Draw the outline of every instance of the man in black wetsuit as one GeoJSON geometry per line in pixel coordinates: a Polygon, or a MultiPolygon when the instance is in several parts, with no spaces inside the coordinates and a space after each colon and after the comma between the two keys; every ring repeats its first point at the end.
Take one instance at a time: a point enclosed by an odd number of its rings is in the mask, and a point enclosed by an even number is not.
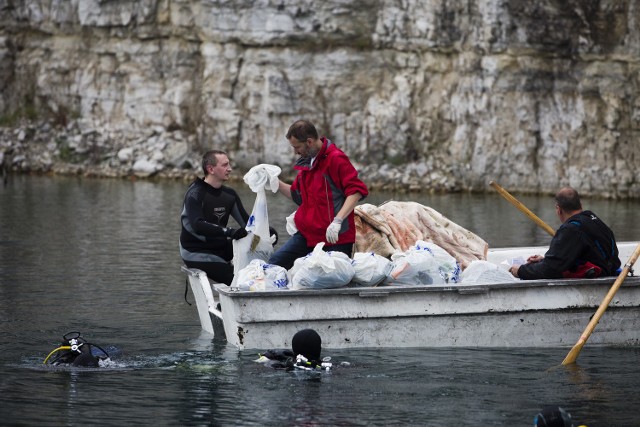
{"type": "Polygon", "coordinates": [[[511,267],[510,271],[514,276],[526,280],[543,279],[612,276],[616,274],[621,264],[614,235],[610,228],[591,211],[583,211],[579,196],[576,190],[570,187],[564,187],[556,195],[556,212],[562,224],[552,239],[550,246],[544,257],[537,255],[531,256],[524,265],[511,267]]]}
{"type": "Polygon", "coordinates": [[[180,254],[187,267],[201,269],[213,281],[230,285],[233,278],[233,266],[229,263],[233,258],[233,248],[232,241],[247,236],[246,226],[249,216],[235,190],[222,184],[229,179],[232,170],[227,154],[219,149],[206,152],[202,159],[202,166],[205,176],[194,181],[187,190],[181,215],[180,254]],[[227,228],[230,215],[239,224],[239,228],[227,228]]]}

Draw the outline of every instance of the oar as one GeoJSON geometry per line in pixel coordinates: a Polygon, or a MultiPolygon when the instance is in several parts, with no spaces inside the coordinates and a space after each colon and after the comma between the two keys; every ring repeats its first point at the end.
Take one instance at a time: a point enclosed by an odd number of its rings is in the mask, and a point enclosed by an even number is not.
{"type": "Polygon", "coordinates": [[[600,319],[608,307],[609,304],[617,291],[624,281],[631,268],[636,261],[640,254],[640,245],[639,243],[635,250],[627,262],[624,267],[600,305],[598,309],[584,331],[580,338],[570,351],[563,361],[561,365],[567,365],[575,362],[582,348],[595,328],[600,319]]]}
{"type": "Polygon", "coordinates": [[[552,228],[520,202],[507,191],[494,181],[490,181],[490,185],[496,189],[500,195],[501,195],[509,202],[522,212],[539,226],[552,236],[554,236],[556,232],[552,228]]]}

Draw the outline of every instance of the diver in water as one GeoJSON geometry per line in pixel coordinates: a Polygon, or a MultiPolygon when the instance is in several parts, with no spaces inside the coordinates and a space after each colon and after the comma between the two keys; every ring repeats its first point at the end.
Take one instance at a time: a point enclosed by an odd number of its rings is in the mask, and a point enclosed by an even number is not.
{"type": "Polygon", "coordinates": [[[321,360],[321,337],[314,329],[304,329],[297,332],[292,339],[292,350],[286,349],[268,350],[263,353],[259,353],[259,359],[255,360],[275,369],[294,370],[294,369],[310,371],[328,371],[332,368],[331,357],[326,357],[321,360]]]}
{"type": "MultiPolygon", "coordinates": [[[[536,427],[573,427],[574,425],[570,414],[562,408],[558,406],[546,406],[535,416],[533,426],[536,427]]],[[[579,427],[587,427],[581,424],[579,427]]]]}
{"type": "Polygon", "coordinates": [[[48,364],[56,366],[91,367],[100,367],[100,362],[109,359],[109,354],[99,346],[88,342],[83,338],[79,332],[69,332],[63,336],[63,341],[61,345],[55,349],[51,351],[42,364],[48,364]]]}

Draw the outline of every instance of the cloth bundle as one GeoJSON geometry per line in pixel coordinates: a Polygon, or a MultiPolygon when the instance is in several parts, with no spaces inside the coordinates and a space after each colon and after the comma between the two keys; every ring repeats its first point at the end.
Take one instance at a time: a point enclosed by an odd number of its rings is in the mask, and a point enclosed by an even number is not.
{"type": "Polygon", "coordinates": [[[489,245],[477,235],[453,222],[448,219],[435,210],[415,202],[402,202],[393,201],[384,203],[377,207],[370,204],[362,204],[355,208],[356,237],[355,248],[356,252],[373,252],[388,258],[397,251],[405,252],[420,240],[433,243],[442,248],[460,263],[463,269],[474,260],[485,260],[489,245]]]}

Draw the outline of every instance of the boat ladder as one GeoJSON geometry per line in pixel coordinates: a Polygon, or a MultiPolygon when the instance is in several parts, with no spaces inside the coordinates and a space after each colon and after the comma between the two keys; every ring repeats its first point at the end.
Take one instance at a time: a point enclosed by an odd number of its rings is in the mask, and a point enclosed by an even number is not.
{"type": "Polygon", "coordinates": [[[205,272],[198,269],[182,266],[181,270],[187,273],[189,283],[195,298],[196,305],[202,328],[202,329],[214,335],[214,330],[211,314],[222,320],[222,313],[219,308],[218,301],[207,276],[205,272]]]}

